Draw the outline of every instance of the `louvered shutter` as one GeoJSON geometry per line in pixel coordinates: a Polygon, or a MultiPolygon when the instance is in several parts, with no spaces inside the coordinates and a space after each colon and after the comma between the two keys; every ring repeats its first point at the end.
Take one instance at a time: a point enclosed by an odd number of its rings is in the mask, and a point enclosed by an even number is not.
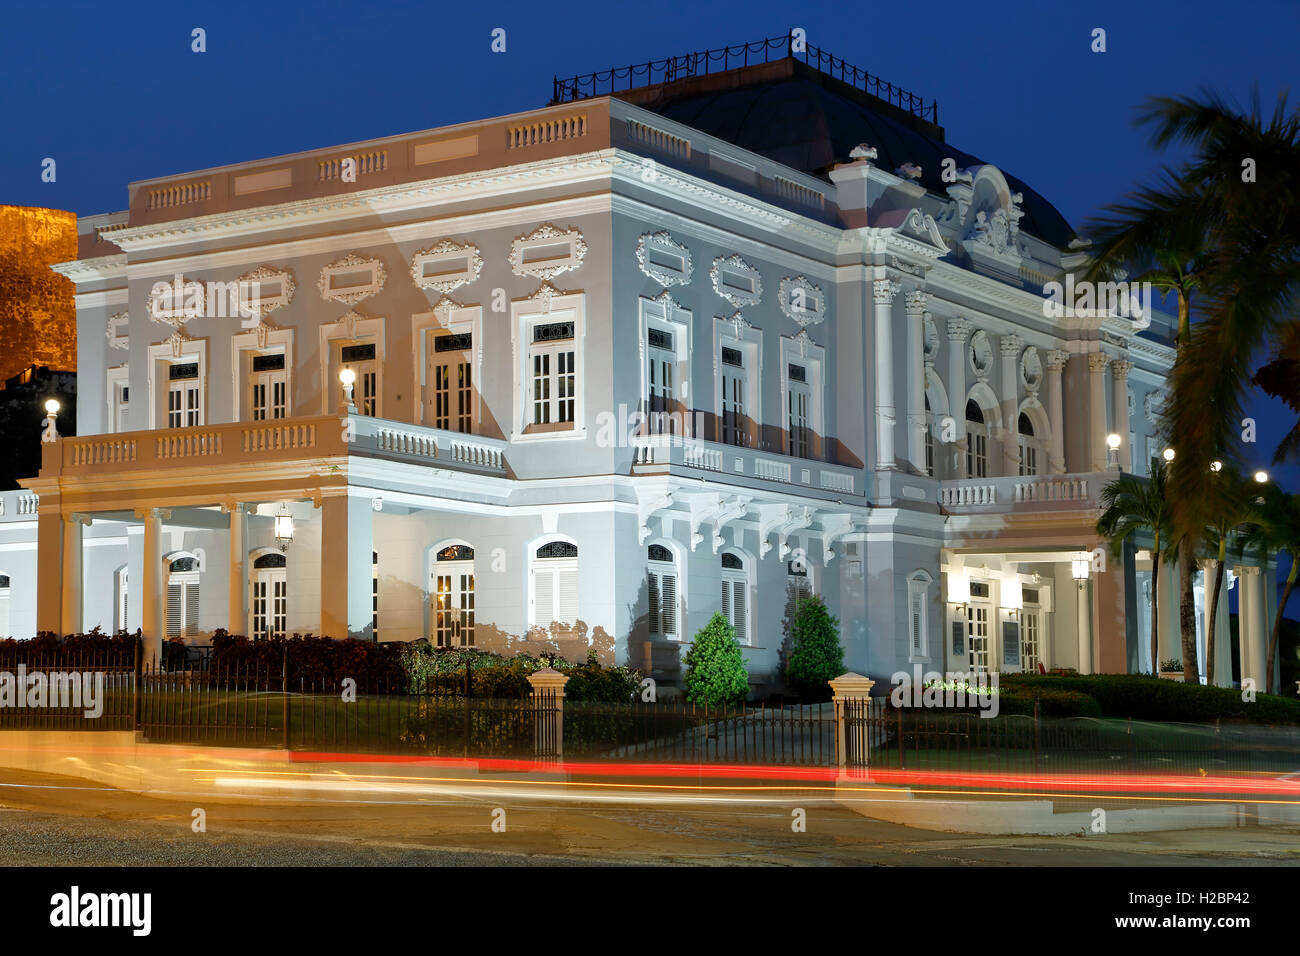
{"type": "Polygon", "coordinates": [[[659,575],[655,571],[650,571],[647,576],[648,584],[648,590],[649,612],[648,616],[649,632],[653,634],[660,634],[664,633],[661,627],[661,615],[662,611],[660,593],[659,575]]]}
{"type": "Polygon", "coordinates": [[[911,649],[912,654],[919,656],[922,652],[922,607],[923,593],[915,592],[910,595],[910,615],[911,649]]]}
{"type": "Polygon", "coordinates": [[[578,574],[576,566],[557,570],[557,618],[565,624],[571,626],[577,623],[579,617],[578,608],[578,574]]]}
{"type": "Polygon", "coordinates": [[[666,636],[677,636],[677,609],[676,578],[675,574],[662,574],[660,580],[661,619],[662,621],[660,633],[666,636]]]}
{"type": "Polygon", "coordinates": [[[735,628],[737,640],[742,644],[747,643],[746,610],[746,583],[735,581],[733,585],[733,596],[732,594],[734,616],[733,623],[735,628]]]}
{"type": "Polygon", "coordinates": [[[198,633],[199,591],[199,582],[188,582],[185,586],[185,593],[184,602],[185,606],[184,625],[186,635],[192,635],[198,633]]]}
{"type": "Polygon", "coordinates": [[[733,621],[732,611],[731,590],[732,581],[725,579],[722,582],[722,613],[725,619],[729,622],[733,621]]]}
{"type": "Polygon", "coordinates": [[[183,622],[183,608],[184,594],[183,585],[179,582],[168,582],[167,589],[166,632],[169,637],[180,636],[183,622]]]}
{"type": "Polygon", "coordinates": [[[554,593],[555,589],[555,571],[547,569],[537,569],[534,574],[534,593],[535,597],[534,624],[547,630],[555,619],[554,593]]]}

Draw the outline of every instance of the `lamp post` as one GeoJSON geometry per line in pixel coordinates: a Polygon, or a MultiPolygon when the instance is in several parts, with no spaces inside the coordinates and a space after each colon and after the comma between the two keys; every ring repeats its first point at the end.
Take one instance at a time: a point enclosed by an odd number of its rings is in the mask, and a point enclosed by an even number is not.
{"type": "Polygon", "coordinates": [[[349,414],[357,414],[357,408],[354,403],[353,392],[356,379],[356,374],[353,369],[344,367],[339,373],[339,379],[342,384],[344,391],[344,411],[349,414]]]}
{"type": "Polygon", "coordinates": [[[1087,598],[1087,590],[1091,567],[1091,555],[1073,558],[1071,565],[1071,572],[1078,588],[1077,615],[1079,674],[1088,674],[1092,673],[1092,655],[1091,651],[1092,639],[1087,598]]]}
{"type": "Polygon", "coordinates": [[[1108,466],[1119,470],[1118,450],[1122,440],[1119,434],[1115,433],[1110,433],[1106,439],[1106,444],[1108,448],[1108,466]]]}
{"type": "Polygon", "coordinates": [[[61,407],[58,400],[51,398],[45,402],[44,407],[47,414],[44,423],[41,440],[43,444],[48,443],[54,443],[59,437],[56,425],[56,417],[61,407]]]}

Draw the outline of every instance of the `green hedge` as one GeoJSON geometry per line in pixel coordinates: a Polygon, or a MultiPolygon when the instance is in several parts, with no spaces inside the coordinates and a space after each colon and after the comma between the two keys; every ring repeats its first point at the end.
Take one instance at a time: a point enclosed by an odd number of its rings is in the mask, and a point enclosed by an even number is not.
{"type": "Polygon", "coordinates": [[[1243,702],[1240,691],[1180,682],[1137,674],[1058,675],[1003,674],[1000,681],[1004,705],[1009,696],[1014,699],[1029,698],[1031,710],[1033,696],[1046,701],[1046,695],[1072,692],[1092,698],[1100,708],[1100,716],[1192,723],[1211,723],[1217,720],[1262,725],[1300,725],[1300,701],[1258,693],[1253,703],[1243,702]]]}
{"type": "Polygon", "coordinates": [[[1033,716],[1035,698],[1039,703],[1039,715],[1043,717],[1103,717],[1103,710],[1097,700],[1085,693],[1070,689],[1049,687],[1035,688],[1023,688],[1008,684],[1004,676],[1000,684],[998,697],[999,715],[1016,715],[1033,716]]]}

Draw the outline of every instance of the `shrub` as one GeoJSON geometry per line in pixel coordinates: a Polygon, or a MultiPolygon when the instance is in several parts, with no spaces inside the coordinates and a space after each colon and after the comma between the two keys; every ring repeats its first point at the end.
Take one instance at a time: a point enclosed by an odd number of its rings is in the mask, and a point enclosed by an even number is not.
{"type": "Polygon", "coordinates": [[[1103,717],[1103,711],[1099,702],[1089,695],[1075,690],[1048,687],[1026,688],[1008,684],[1004,681],[1000,684],[998,697],[999,715],[1015,715],[1032,716],[1034,712],[1034,700],[1038,700],[1040,717],[1103,717]]]}
{"type": "Polygon", "coordinates": [[[829,611],[821,597],[811,596],[801,601],[795,613],[791,628],[791,648],[786,665],[786,682],[802,698],[809,701],[830,700],[831,690],[828,681],[844,673],[843,649],[839,641],[838,621],[829,611]]]}
{"type": "Polygon", "coordinates": [[[743,701],[748,693],[748,673],[733,627],[720,612],[715,612],[708,624],[696,634],[694,642],[685,657],[686,668],[683,680],[687,699],[695,703],[717,706],[735,704],[743,701]]]}

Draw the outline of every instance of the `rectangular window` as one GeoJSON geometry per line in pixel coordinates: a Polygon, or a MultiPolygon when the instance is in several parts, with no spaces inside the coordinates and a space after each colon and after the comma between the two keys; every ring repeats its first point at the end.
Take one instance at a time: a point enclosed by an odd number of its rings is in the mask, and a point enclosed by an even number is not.
{"type": "Polygon", "coordinates": [[[166,631],[168,637],[183,637],[195,635],[198,630],[197,622],[199,607],[199,584],[196,578],[184,578],[169,574],[167,586],[166,631]]]}
{"type": "Polygon", "coordinates": [[[428,379],[431,389],[428,421],[436,428],[464,433],[473,432],[473,391],[471,357],[472,353],[472,333],[439,335],[434,338],[434,348],[428,371],[428,379]]]}
{"type": "Polygon", "coordinates": [[[285,354],[252,355],[250,366],[250,395],[249,406],[253,421],[287,418],[287,375],[285,354]]]}
{"type": "Polygon", "coordinates": [[[671,431],[664,416],[675,411],[675,379],[676,355],[673,348],[673,337],[671,332],[655,328],[649,328],[647,340],[647,380],[649,391],[647,398],[648,432],[656,434],[671,431]]]}
{"type": "Polygon", "coordinates": [[[678,633],[677,622],[678,599],[676,574],[672,571],[656,568],[648,571],[649,615],[648,627],[651,635],[672,639],[676,638],[678,633]]]}
{"type": "Polygon", "coordinates": [[[576,409],[576,372],[573,321],[533,325],[530,353],[530,371],[529,398],[532,426],[573,426],[576,409]]]}
{"type": "Polygon", "coordinates": [[[741,576],[724,574],[722,584],[722,611],[724,616],[734,628],[738,642],[743,645],[748,644],[747,611],[747,582],[741,576]]]}
{"type": "Polygon", "coordinates": [[[967,469],[968,477],[977,478],[987,477],[988,467],[988,435],[977,426],[968,426],[967,469]]]}
{"type": "Polygon", "coordinates": [[[376,344],[372,342],[341,346],[339,356],[339,364],[341,368],[350,368],[357,375],[353,388],[353,401],[360,415],[372,417],[377,416],[378,366],[376,359],[376,344]]]}
{"type": "Polygon", "coordinates": [[[533,626],[549,631],[554,624],[558,633],[569,632],[578,621],[578,573],[576,560],[571,562],[565,561],[548,560],[539,562],[539,566],[534,570],[534,605],[533,626]]]}
{"type": "Polygon", "coordinates": [[[173,364],[168,367],[168,428],[193,427],[201,424],[201,385],[198,361],[181,364],[173,364]]]}
{"type": "Polygon", "coordinates": [[[745,406],[748,380],[741,350],[727,347],[722,347],[722,443],[740,446],[748,445],[748,433],[745,415],[745,406]]]}
{"type": "Polygon", "coordinates": [[[1040,663],[1040,614],[1038,609],[1026,607],[1022,613],[1021,644],[1021,653],[1024,670],[1037,673],[1040,663]]]}
{"type": "Polygon", "coordinates": [[[788,451],[793,457],[808,458],[811,452],[811,430],[809,424],[810,409],[812,398],[808,384],[805,366],[790,364],[788,368],[787,393],[787,408],[789,428],[788,451]]]}
{"type": "Polygon", "coordinates": [[[123,383],[115,386],[114,431],[123,432],[127,430],[127,416],[129,408],[129,386],[123,383]]]}

